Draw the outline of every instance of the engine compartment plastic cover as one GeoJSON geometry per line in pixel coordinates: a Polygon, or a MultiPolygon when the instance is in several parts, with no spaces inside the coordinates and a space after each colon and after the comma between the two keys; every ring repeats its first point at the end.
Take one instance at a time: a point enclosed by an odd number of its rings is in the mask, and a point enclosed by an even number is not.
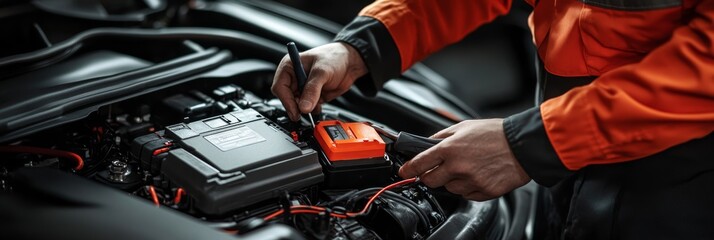
{"type": "Polygon", "coordinates": [[[317,152],[306,146],[300,147],[279,127],[252,109],[247,109],[189,123],[168,126],[165,135],[182,148],[171,150],[161,166],[161,170],[171,181],[184,188],[196,201],[196,207],[208,214],[220,214],[271,198],[280,196],[282,190],[292,191],[318,183],[323,180],[322,168],[318,160],[317,152]]]}

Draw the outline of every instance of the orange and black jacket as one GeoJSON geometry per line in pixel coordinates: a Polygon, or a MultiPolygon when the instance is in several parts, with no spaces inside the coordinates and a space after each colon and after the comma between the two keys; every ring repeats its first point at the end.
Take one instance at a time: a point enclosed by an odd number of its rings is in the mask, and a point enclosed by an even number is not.
{"type": "MultiPolygon", "coordinates": [[[[714,130],[714,0],[526,0],[534,9],[529,21],[539,57],[548,73],[565,81],[570,77],[591,77],[595,80],[584,86],[575,88],[536,107],[506,118],[504,128],[512,151],[532,178],[541,184],[552,185],[572,172],[590,165],[625,162],[643,158],[712,134],[714,130]]],[[[446,45],[456,42],[478,27],[509,11],[511,0],[466,0],[454,1],[432,0],[378,0],[363,10],[335,39],[349,44],[358,49],[370,71],[372,81],[357,81],[357,86],[369,94],[379,90],[384,82],[399,75],[413,64],[446,45]]]]}

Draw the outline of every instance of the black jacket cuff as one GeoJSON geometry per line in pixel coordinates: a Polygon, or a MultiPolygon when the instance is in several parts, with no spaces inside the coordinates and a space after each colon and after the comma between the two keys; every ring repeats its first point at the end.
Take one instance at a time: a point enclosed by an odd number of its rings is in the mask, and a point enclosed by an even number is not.
{"type": "Polygon", "coordinates": [[[567,169],[562,163],[550,142],[544,127],[539,107],[534,107],[518,114],[516,114],[505,119],[503,124],[504,130],[507,140],[514,155],[526,172],[533,180],[542,185],[550,187],[554,185],[574,172],[567,169]]]}
{"type": "Polygon", "coordinates": [[[373,18],[364,16],[359,16],[352,21],[339,32],[333,41],[345,42],[355,48],[360,54],[368,69],[370,74],[357,80],[355,84],[360,90],[364,94],[368,96],[375,96],[387,80],[397,77],[401,74],[401,63],[399,51],[386,26],[379,21],[373,18]]]}

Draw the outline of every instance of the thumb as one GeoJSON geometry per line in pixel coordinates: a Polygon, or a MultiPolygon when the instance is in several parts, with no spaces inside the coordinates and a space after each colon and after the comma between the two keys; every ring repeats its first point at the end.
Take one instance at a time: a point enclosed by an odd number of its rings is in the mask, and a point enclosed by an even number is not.
{"type": "Polygon", "coordinates": [[[323,85],[322,81],[314,79],[310,79],[305,85],[305,87],[300,97],[299,106],[300,112],[305,113],[309,113],[313,111],[319,100],[323,85]]]}
{"type": "Polygon", "coordinates": [[[399,170],[399,176],[403,178],[409,178],[422,175],[424,173],[443,163],[444,158],[437,143],[437,145],[428,149],[414,157],[412,160],[406,162],[399,170]]]}
{"type": "Polygon", "coordinates": [[[309,77],[301,94],[299,104],[300,111],[303,113],[309,113],[313,111],[319,100],[321,95],[322,89],[324,85],[327,81],[328,75],[326,71],[318,66],[317,67],[313,66],[310,71],[309,77]]]}

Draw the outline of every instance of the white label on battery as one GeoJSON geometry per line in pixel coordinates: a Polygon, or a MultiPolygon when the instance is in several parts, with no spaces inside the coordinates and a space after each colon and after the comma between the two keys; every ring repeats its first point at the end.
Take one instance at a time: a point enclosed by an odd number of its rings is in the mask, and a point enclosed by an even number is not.
{"type": "Polygon", "coordinates": [[[244,146],[261,142],[266,141],[266,139],[248,127],[244,126],[235,129],[206,136],[204,138],[218,148],[223,151],[227,151],[244,146]]]}

